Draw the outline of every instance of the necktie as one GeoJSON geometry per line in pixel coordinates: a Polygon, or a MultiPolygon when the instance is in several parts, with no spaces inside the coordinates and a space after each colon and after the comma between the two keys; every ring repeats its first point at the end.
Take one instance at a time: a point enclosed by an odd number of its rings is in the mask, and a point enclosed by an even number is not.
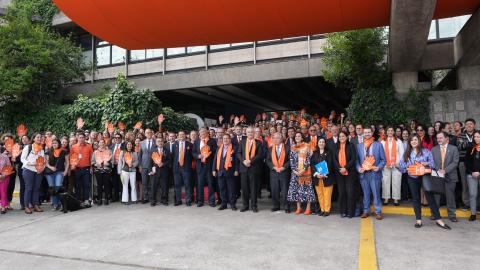
{"type": "Polygon", "coordinates": [[[150,150],[151,146],[151,142],[149,139],[147,142],[147,150],[150,150]]]}
{"type": "Polygon", "coordinates": [[[184,146],[183,142],[180,142],[180,146],[179,161],[180,166],[183,166],[184,164],[184,146]]]}
{"type": "Polygon", "coordinates": [[[446,152],[446,148],[447,147],[443,146],[441,148],[441,156],[442,170],[444,170],[445,166],[445,160],[446,152]]]}
{"type": "Polygon", "coordinates": [[[277,160],[280,156],[280,148],[278,145],[276,148],[277,160]]]}

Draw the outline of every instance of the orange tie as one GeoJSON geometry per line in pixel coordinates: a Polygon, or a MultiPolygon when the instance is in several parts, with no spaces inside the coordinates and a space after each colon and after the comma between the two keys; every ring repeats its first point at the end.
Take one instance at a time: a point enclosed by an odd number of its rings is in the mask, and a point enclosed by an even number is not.
{"type": "Polygon", "coordinates": [[[442,166],[442,170],[444,170],[445,164],[446,148],[447,147],[443,146],[441,148],[441,158],[442,166]]]}
{"type": "Polygon", "coordinates": [[[246,145],[246,160],[250,160],[251,143],[251,140],[247,140],[246,145]]]}
{"type": "Polygon", "coordinates": [[[183,168],[184,162],[184,147],[183,143],[180,143],[180,151],[179,162],[180,166],[182,166],[183,168]]]}

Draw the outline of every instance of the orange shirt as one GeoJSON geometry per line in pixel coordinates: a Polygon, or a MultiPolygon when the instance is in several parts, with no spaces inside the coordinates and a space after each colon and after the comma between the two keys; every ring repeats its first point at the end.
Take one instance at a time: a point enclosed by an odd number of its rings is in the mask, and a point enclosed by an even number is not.
{"type": "Polygon", "coordinates": [[[79,158],[79,160],[76,167],[81,168],[86,167],[90,167],[91,165],[91,160],[93,152],[93,148],[90,144],[86,143],[84,145],[80,145],[78,142],[77,144],[73,145],[70,151],[70,154],[77,154],[79,158]]]}

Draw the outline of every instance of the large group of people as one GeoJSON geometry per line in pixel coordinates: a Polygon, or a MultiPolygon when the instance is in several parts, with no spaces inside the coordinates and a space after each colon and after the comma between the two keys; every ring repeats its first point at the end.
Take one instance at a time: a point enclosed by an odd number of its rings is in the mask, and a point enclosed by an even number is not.
{"type": "Polygon", "coordinates": [[[366,218],[371,215],[378,220],[383,220],[382,207],[389,204],[399,206],[401,201],[411,201],[415,214],[415,228],[422,227],[422,206],[430,206],[432,218],[440,228],[451,229],[440,217],[439,205],[445,204],[450,222],[457,222],[456,209],[471,210],[470,222],[476,220],[480,171],[480,132],[475,130],[475,120],[469,119],[463,122],[447,123],[438,121],[432,126],[424,126],[413,120],[407,125],[392,126],[355,124],[332,112],[328,118],[315,116],[307,120],[301,117],[296,119],[257,117],[253,123],[247,124],[244,118],[232,117],[228,123],[220,116],[217,125],[187,132],[155,131],[151,128],[136,127],[131,130],[109,128],[101,132],[79,129],[69,134],[36,133],[28,138],[24,125],[19,126],[16,136],[10,133],[3,134],[0,158],[0,203],[2,215],[12,210],[12,201],[17,176],[20,184],[20,207],[26,214],[43,211],[42,204],[51,204],[53,211],[62,209],[59,192],[71,193],[84,205],[95,204],[99,206],[117,202],[125,204],[148,203],[152,206],[170,204],[169,191],[173,185],[173,204],[202,207],[206,204],[219,210],[229,209],[236,211],[238,199],[240,212],[259,211],[257,199],[261,198],[263,189],[268,190],[273,211],[309,215],[329,216],[334,211],[344,218],[366,218]],[[443,178],[444,194],[427,189],[424,182],[443,178]],[[337,201],[337,209],[332,209],[332,201],[337,201]]]}

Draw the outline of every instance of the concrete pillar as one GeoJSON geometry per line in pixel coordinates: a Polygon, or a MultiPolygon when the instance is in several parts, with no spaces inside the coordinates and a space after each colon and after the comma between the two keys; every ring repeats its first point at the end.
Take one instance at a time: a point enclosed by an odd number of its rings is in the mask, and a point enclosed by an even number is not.
{"type": "Polygon", "coordinates": [[[457,68],[457,85],[459,89],[475,89],[480,90],[480,65],[476,66],[461,66],[457,68]]]}
{"type": "Polygon", "coordinates": [[[417,89],[418,81],[418,73],[416,72],[394,72],[393,75],[393,84],[398,98],[403,99],[408,93],[410,89],[417,89]]]}
{"type": "Polygon", "coordinates": [[[418,71],[420,67],[427,44],[428,34],[435,9],[437,0],[391,0],[390,28],[389,31],[389,61],[390,69],[394,72],[403,72],[418,71]]]}

